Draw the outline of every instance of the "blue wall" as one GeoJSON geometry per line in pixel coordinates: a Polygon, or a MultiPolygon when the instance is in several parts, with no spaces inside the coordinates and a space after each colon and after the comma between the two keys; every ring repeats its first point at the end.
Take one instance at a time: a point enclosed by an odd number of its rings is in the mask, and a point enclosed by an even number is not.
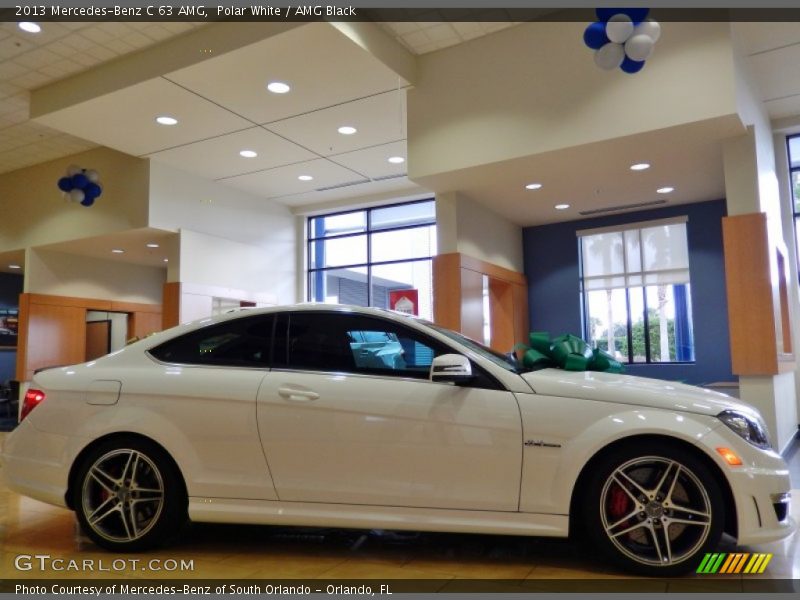
{"type": "MultiPolygon", "coordinates": [[[[23,275],[0,273],[0,308],[18,308],[19,296],[23,289],[23,275]]],[[[0,348],[0,383],[4,383],[7,380],[14,379],[16,366],[16,349],[4,349],[0,348]]]]}
{"type": "Polygon", "coordinates": [[[611,226],[685,215],[689,217],[687,225],[696,362],[692,364],[656,365],[628,365],[625,370],[631,374],[701,384],[722,381],[735,381],[731,368],[721,220],[726,215],[725,200],[720,200],[599,218],[527,228],[523,231],[525,273],[529,283],[530,324],[533,331],[548,331],[553,334],[570,333],[583,337],[581,300],[579,292],[579,247],[575,231],[591,228],[611,226]]]}

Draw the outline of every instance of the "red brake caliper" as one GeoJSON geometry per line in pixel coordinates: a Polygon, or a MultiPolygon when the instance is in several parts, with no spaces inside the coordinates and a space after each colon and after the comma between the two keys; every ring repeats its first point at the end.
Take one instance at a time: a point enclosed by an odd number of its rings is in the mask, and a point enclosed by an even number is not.
{"type": "Polygon", "coordinates": [[[609,513],[612,518],[619,519],[630,512],[632,502],[627,493],[618,486],[614,486],[610,491],[609,506],[609,513]]]}

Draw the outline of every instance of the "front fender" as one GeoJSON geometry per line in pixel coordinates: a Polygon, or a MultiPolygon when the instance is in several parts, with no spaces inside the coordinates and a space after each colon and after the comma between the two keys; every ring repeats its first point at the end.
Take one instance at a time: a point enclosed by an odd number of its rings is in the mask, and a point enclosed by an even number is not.
{"type": "Polygon", "coordinates": [[[714,418],[706,416],[587,400],[526,395],[519,399],[523,422],[524,441],[546,444],[524,446],[520,510],[524,512],[555,514],[568,514],[573,490],[582,469],[596,454],[609,445],[629,437],[644,435],[655,435],[673,438],[694,445],[714,427],[714,418]]]}

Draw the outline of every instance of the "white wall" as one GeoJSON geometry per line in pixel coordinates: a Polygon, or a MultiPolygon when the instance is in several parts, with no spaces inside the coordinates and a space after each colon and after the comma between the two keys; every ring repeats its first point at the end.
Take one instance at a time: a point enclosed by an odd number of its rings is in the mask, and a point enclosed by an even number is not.
{"type": "Polygon", "coordinates": [[[0,252],[95,236],[147,226],[149,174],[147,161],[105,148],[97,149],[0,175],[0,209],[2,213],[0,224],[0,252]],[[72,164],[99,171],[104,192],[90,208],[63,200],[61,191],[57,187],[58,178],[64,177],[67,167],[72,164]]]}
{"type": "Polygon", "coordinates": [[[215,297],[240,298],[244,291],[248,296],[259,295],[262,301],[284,304],[294,302],[295,292],[294,247],[288,255],[274,256],[268,247],[246,244],[203,233],[182,229],[180,233],[180,268],[179,279],[182,283],[219,288],[215,297]]]}
{"type": "Polygon", "coordinates": [[[24,292],[140,303],[161,304],[163,287],[166,277],[165,269],[130,264],[117,261],[110,261],[65,253],[38,249],[29,249],[26,253],[26,268],[24,292]]]}
{"type": "Polygon", "coordinates": [[[586,23],[526,23],[449,48],[418,57],[418,78],[408,95],[409,178],[413,181],[428,176],[633,134],[735,114],[733,66],[730,50],[730,30],[727,23],[663,23],[663,34],[646,68],[632,77],[619,71],[605,72],[595,66],[592,54],[581,41],[586,23]]]}
{"type": "Polygon", "coordinates": [[[286,207],[253,195],[235,190],[173,168],[153,162],[150,166],[150,226],[181,231],[179,260],[170,264],[170,280],[199,285],[235,289],[257,294],[270,293],[281,304],[295,302],[297,286],[296,248],[297,240],[295,216],[286,207]]]}
{"type": "Polygon", "coordinates": [[[522,228],[494,212],[484,205],[457,193],[452,192],[436,195],[437,233],[437,245],[439,254],[458,252],[520,273],[524,271],[522,238],[522,228]]]}

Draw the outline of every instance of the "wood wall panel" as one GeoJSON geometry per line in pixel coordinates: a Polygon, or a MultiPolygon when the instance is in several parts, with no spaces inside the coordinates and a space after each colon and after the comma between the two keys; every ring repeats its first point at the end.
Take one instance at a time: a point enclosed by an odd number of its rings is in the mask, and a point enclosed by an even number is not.
{"type": "Polygon", "coordinates": [[[106,300],[22,293],[20,297],[19,332],[17,354],[16,379],[20,381],[29,381],[37,368],[85,362],[86,314],[87,310],[125,312],[129,313],[129,334],[135,330],[143,334],[160,330],[162,307],[158,305],[118,302],[106,300]]]}
{"type": "Polygon", "coordinates": [[[527,280],[524,275],[459,253],[450,253],[433,257],[433,268],[434,321],[438,324],[463,333],[479,341],[483,340],[483,315],[482,304],[483,276],[489,277],[492,346],[501,351],[508,352],[515,343],[527,341],[529,320],[527,296],[527,280]]]}
{"type": "Polygon", "coordinates": [[[18,354],[18,366],[23,369],[23,380],[30,380],[35,370],[40,368],[78,363],[85,361],[86,309],[81,307],[31,303],[27,321],[27,341],[26,354],[21,361],[18,354]]]}
{"type": "Polygon", "coordinates": [[[491,348],[502,353],[510,352],[516,342],[514,318],[514,285],[506,281],[490,277],[489,283],[490,318],[491,330],[491,348]]]}
{"type": "Polygon", "coordinates": [[[770,246],[767,233],[767,222],[765,213],[754,213],[723,218],[723,236],[732,366],[733,373],[739,375],[773,375],[779,372],[773,292],[770,276],[770,246]]]}
{"type": "Polygon", "coordinates": [[[167,329],[176,326],[180,323],[181,282],[169,282],[164,284],[162,304],[163,306],[161,329],[167,329]]]}
{"type": "Polygon", "coordinates": [[[468,337],[481,342],[484,338],[483,329],[483,274],[465,269],[461,269],[461,332],[468,337]]]}
{"type": "Polygon", "coordinates": [[[457,331],[461,331],[461,279],[460,256],[454,253],[435,256],[432,261],[433,279],[433,292],[434,300],[433,304],[434,322],[444,327],[457,331]]]}

